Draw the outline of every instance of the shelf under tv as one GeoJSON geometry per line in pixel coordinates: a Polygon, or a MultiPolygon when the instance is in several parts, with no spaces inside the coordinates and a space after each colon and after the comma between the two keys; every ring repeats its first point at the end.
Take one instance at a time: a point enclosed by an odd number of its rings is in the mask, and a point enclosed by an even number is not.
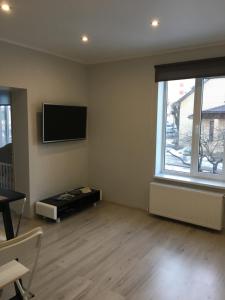
{"type": "Polygon", "coordinates": [[[36,202],[36,214],[56,221],[56,222],[60,222],[61,218],[63,218],[73,213],[78,212],[92,205],[97,203],[98,201],[102,199],[102,194],[100,190],[92,189],[88,192],[80,192],[84,189],[83,188],[75,189],[68,192],[62,193],[40,201],[36,202]]]}

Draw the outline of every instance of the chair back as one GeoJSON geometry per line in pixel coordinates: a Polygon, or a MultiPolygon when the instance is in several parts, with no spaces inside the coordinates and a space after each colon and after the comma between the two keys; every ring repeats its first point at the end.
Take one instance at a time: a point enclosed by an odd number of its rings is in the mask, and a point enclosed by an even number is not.
{"type": "Polygon", "coordinates": [[[13,239],[1,242],[0,245],[0,265],[4,265],[12,260],[17,259],[21,262],[26,266],[24,263],[24,259],[29,261],[30,257],[34,255],[34,259],[31,260],[31,267],[27,268],[30,270],[28,278],[26,278],[26,285],[23,280],[23,287],[18,279],[16,282],[16,284],[19,289],[23,299],[31,299],[26,295],[33,296],[30,292],[30,288],[32,283],[35,271],[36,271],[37,263],[40,251],[41,244],[41,240],[43,232],[41,227],[37,227],[24,234],[20,235],[13,239]]]}
{"type": "Polygon", "coordinates": [[[20,235],[17,237],[13,239],[1,242],[0,243],[0,263],[1,265],[10,261],[14,259],[20,259],[21,255],[23,257],[30,254],[35,252],[35,250],[38,252],[40,248],[41,238],[43,234],[41,227],[37,227],[24,234],[20,235]]]}

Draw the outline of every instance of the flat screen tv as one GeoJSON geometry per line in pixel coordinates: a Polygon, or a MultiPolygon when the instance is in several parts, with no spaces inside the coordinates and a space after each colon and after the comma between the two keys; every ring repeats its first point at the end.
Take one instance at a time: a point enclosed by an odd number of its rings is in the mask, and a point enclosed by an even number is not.
{"type": "Polygon", "coordinates": [[[86,127],[87,111],[87,107],[81,106],[72,106],[49,104],[43,104],[43,143],[57,142],[62,141],[78,140],[86,138],[86,127]]]}

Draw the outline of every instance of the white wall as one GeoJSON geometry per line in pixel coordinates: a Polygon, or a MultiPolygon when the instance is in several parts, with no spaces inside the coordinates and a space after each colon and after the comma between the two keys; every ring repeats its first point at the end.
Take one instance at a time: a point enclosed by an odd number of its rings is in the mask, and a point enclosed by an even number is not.
{"type": "Polygon", "coordinates": [[[85,67],[77,63],[27,49],[0,42],[0,64],[1,68],[0,77],[0,86],[22,88],[27,89],[27,95],[29,151],[29,156],[24,164],[24,168],[29,163],[30,200],[31,204],[38,200],[50,195],[72,188],[78,185],[86,185],[88,177],[87,175],[88,167],[88,142],[86,141],[49,144],[42,144],[40,134],[40,114],[43,102],[72,104],[87,105],[87,95],[86,74],[85,67]]]}
{"type": "Polygon", "coordinates": [[[145,58],[109,63],[100,64],[89,67],[89,180],[90,184],[103,188],[104,199],[110,201],[126,205],[147,209],[148,205],[149,182],[152,181],[155,159],[156,105],[157,107],[156,94],[156,85],[154,81],[154,64],[166,63],[219,56],[225,56],[225,46],[211,47],[194,50],[185,51],[145,58]]]}

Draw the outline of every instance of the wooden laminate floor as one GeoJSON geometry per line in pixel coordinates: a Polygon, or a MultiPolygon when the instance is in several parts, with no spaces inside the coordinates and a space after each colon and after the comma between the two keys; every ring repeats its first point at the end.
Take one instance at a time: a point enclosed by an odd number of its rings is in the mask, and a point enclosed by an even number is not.
{"type": "Polygon", "coordinates": [[[45,233],[43,240],[42,250],[37,272],[32,289],[38,300],[137,300],[225,300],[225,235],[191,226],[153,217],[142,211],[128,208],[108,203],[102,202],[96,208],[92,208],[63,220],[60,224],[48,223],[40,220],[23,222],[23,230],[42,224],[45,233]]]}

